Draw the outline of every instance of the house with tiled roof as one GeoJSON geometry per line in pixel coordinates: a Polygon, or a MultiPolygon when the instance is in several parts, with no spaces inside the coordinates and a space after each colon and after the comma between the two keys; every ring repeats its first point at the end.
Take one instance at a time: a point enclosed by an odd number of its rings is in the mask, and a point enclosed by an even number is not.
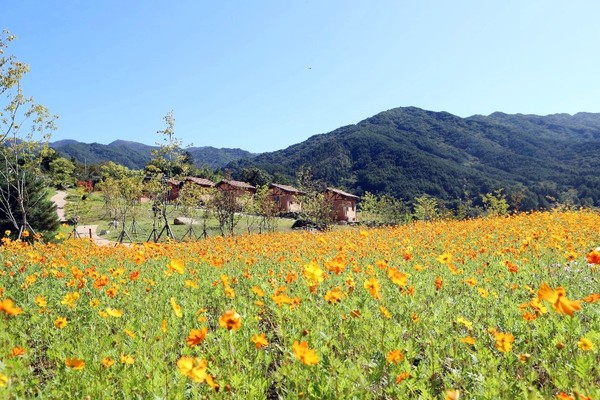
{"type": "Polygon", "coordinates": [[[215,189],[222,191],[231,192],[235,194],[236,196],[240,196],[246,194],[253,196],[256,192],[256,187],[253,186],[245,182],[232,180],[226,180],[224,179],[215,184],[215,189]]]}
{"type": "Polygon", "coordinates": [[[300,198],[300,197],[306,193],[291,186],[287,185],[272,183],[269,187],[270,196],[277,205],[279,212],[283,214],[300,212],[302,208],[300,198]]]}
{"type": "Polygon", "coordinates": [[[324,193],[325,198],[331,203],[334,214],[334,220],[337,222],[351,222],[349,223],[357,222],[357,203],[360,198],[359,197],[335,188],[327,187],[324,193]]]}

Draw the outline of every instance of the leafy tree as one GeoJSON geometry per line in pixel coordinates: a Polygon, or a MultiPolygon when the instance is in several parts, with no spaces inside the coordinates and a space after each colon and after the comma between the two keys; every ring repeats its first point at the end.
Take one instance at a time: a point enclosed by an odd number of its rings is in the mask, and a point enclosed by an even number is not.
{"type": "Polygon", "coordinates": [[[439,213],[438,208],[438,203],[437,199],[431,196],[427,195],[422,195],[416,198],[415,198],[413,206],[414,210],[413,216],[418,220],[426,221],[430,221],[436,219],[439,213]]]}
{"type": "Polygon", "coordinates": [[[481,195],[482,201],[483,202],[485,215],[490,216],[502,216],[508,214],[509,205],[504,194],[502,189],[498,189],[492,193],[486,193],[485,195],[481,195]]]}
{"type": "Polygon", "coordinates": [[[75,165],[67,159],[62,157],[60,157],[50,162],[49,166],[52,182],[56,187],[60,189],[64,189],[74,183],[72,175],[75,169],[75,165]]]}
{"type": "Polygon", "coordinates": [[[249,168],[245,168],[241,171],[240,176],[241,180],[250,184],[256,187],[261,186],[268,186],[272,181],[272,176],[265,171],[259,168],[255,167],[251,167],[249,168]]]}
{"type": "Polygon", "coordinates": [[[323,193],[325,189],[325,184],[317,180],[313,179],[312,169],[309,167],[304,167],[299,169],[297,173],[298,185],[300,189],[305,193],[302,197],[302,209],[300,213],[300,218],[307,221],[311,224],[322,230],[328,229],[334,223],[334,212],[332,204],[328,201],[323,193]]]}
{"type": "Polygon", "coordinates": [[[41,173],[41,162],[47,152],[50,135],[55,128],[54,122],[57,117],[50,114],[47,108],[35,102],[33,98],[25,96],[20,81],[29,71],[28,65],[16,59],[14,55],[4,55],[9,44],[15,38],[7,30],[0,33],[0,97],[6,101],[0,104],[0,219],[9,223],[12,229],[17,230],[19,239],[24,231],[52,231],[56,229],[58,221],[57,213],[45,202],[45,184],[39,177],[41,173]]]}

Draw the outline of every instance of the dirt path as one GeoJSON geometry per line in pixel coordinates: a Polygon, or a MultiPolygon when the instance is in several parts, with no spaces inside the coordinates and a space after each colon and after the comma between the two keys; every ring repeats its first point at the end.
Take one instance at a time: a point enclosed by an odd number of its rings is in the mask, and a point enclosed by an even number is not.
{"type": "Polygon", "coordinates": [[[64,191],[57,191],[57,192],[51,199],[51,201],[55,203],[57,207],[57,212],[59,219],[62,223],[66,222],[65,217],[65,209],[67,193],[64,191]]]}
{"type": "MultiPolygon", "coordinates": [[[[83,238],[91,238],[96,244],[101,245],[115,245],[117,243],[98,236],[96,232],[98,225],[81,225],[77,227],[76,233],[78,237],[83,238]]],[[[66,223],[65,213],[65,209],[67,193],[64,191],[59,191],[50,199],[55,203],[57,207],[57,212],[59,219],[62,223],[66,223]]]]}

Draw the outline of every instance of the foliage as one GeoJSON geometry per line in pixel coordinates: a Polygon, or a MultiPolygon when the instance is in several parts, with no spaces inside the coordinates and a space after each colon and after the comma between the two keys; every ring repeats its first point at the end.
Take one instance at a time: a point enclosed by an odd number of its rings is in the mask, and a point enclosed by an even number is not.
{"type": "Polygon", "coordinates": [[[435,219],[439,216],[438,203],[436,198],[427,195],[423,195],[415,198],[413,207],[415,212],[413,214],[415,219],[423,221],[430,221],[435,219]]]}
{"type": "Polygon", "coordinates": [[[502,192],[502,188],[492,193],[488,193],[481,196],[484,207],[485,214],[488,216],[502,216],[507,215],[509,207],[506,197],[502,192]]]}
{"type": "Polygon", "coordinates": [[[57,117],[50,114],[47,108],[35,102],[33,98],[25,96],[21,83],[22,78],[29,72],[29,66],[10,55],[5,54],[9,44],[15,38],[7,30],[0,33],[0,97],[4,99],[0,106],[0,219],[9,222],[20,238],[24,231],[52,231],[56,229],[57,216],[53,220],[48,212],[49,207],[44,200],[44,189],[37,186],[43,184],[39,178],[41,174],[41,164],[47,151],[47,144],[51,133],[55,128],[54,122],[57,117]],[[34,227],[33,217],[36,221],[34,227]]]}
{"type": "Polygon", "coordinates": [[[49,163],[49,170],[52,182],[53,185],[60,189],[64,189],[74,184],[74,180],[72,176],[75,169],[75,165],[70,161],[62,157],[60,157],[55,159],[49,163]]]}
{"type": "Polygon", "coordinates": [[[332,230],[323,234],[302,232],[210,238],[199,242],[97,247],[85,239],[49,245],[30,245],[4,238],[0,254],[0,336],[4,351],[0,356],[0,396],[7,398],[204,398],[227,399],[284,398],[328,399],[465,398],[538,399],[599,397],[600,297],[597,282],[600,259],[598,228],[600,216],[593,212],[553,211],[458,221],[417,222],[392,228],[332,230]]]}

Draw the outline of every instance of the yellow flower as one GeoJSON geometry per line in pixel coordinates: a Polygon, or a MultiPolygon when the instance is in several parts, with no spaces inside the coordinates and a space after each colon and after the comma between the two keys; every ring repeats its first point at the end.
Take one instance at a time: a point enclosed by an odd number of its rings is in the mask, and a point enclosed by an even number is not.
{"type": "Polygon", "coordinates": [[[393,283],[401,287],[406,286],[407,282],[407,275],[394,268],[389,268],[387,271],[388,276],[393,283]]]}
{"type": "Polygon", "coordinates": [[[127,364],[129,365],[134,364],[135,360],[134,359],[131,355],[124,354],[120,356],[120,362],[123,364],[127,364]]]}
{"type": "Polygon", "coordinates": [[[136,335],[134,334],[136,333],[128,329],[124,329],[124,331],[123,332],[128,336],[133,339],[135,339],[136,335]]]}
{"type": "Polygon", "coordinates": [[[172,259],[168,265],[168,271],[171,273],[176,272],[180,274],[184,274],[185,269],[184,265],[182,261],[177,259],[172,259]]]}
{"type": "Polygon", "coordinates": [[[80,298],[80,294],[77,292],[68,292],[63,298],[61,302],[61,304],[65,305],[70,308],[74,308],[76,301],[80,298]]]}
{"type": "Polygon", "coordinates": [[[54,322],[54,326],[59,329],[61,329],[67,326],[68,322],[66,318],[64,317],[57,317],[54,322]]]}
{"type": "Polygon", "coordinates": [[[594,347],[592,341],[586,338],[582,338],[577,342],[579,349],[580,349],[584,351],[589,351],[593,350],[594,347]]]}
{"type": "Polygon", "coordinates": [[[2,373],[0,373],[0,387],[6,387],[8,386],[9,378],[8,376],[2,373]]]}
{"type": "Polygon", "coordinates": [[[35,300],[34,301],[37,306],[41,308],[43,308],[47,306],[47,300],[42,296],[36,296],[35,300]]]}
{"type": "Polygon", "coordinates": [[[171,297],[170,299],[170,303],[173,310],[176,316],[176,317],[181,318],[183,316],[181,308],[177,303],[174,297],[171,297]]]}
{"type": "Polygon", "coordinates": [[[209,376],[206,371],[207,365],[207,361],[204,359],[200,360],[200,359],[188,356],[182,356],[177,362],[177,366],[180,374],[187,376],[195,382],[199,383],[203,382],[208,379],[209,376]]]}
{"type": "Polygon", "coordinates": [[[110,316],[117,318],[118,318],[122,317],[123,313],[123,311],[119,309],[106,308],[106,313],[110,316]]]}
{"type": "Polygon", "coordinates": [[[308,283],[312,286],[321,283],[324,279],[324,275],[323,271],[316,262],[317,261],[312,260],[309,264],[305,265],[303,270],[303,274],[308,283]]]}

